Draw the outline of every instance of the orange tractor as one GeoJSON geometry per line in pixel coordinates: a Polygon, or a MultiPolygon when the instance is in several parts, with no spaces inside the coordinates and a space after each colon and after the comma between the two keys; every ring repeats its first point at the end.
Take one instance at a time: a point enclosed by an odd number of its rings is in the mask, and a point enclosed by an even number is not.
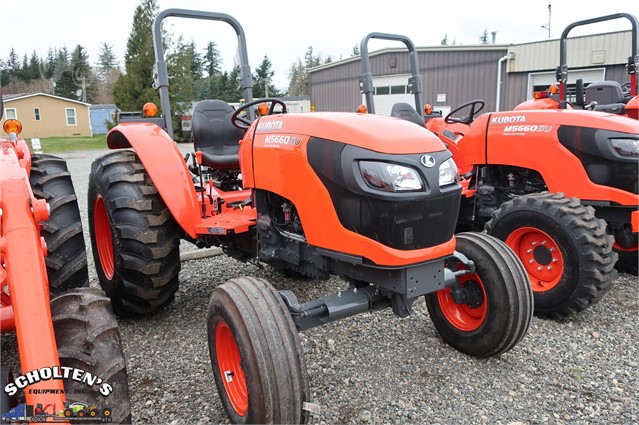
{"type": "Polygon", "coordinates": [[[446,342],[461,351],[477,357],[495,356],[514,347],[525,336],[533,313],[532,294],[521,262],[503,242],[482,233],[453,234],[462,191],[450,153],[439,139],[423,128],[392,118],[352,113],[287,114],[286,104],[276,98],[254,100],[244,32],[239,22],[227,14],[168,8],[154,22],[155,84],[160,93],[162,117],[118,124],[107,136],[108,146],[115,151],[93,161],[88,190],[90,234],[99,280],[119,314],[149,315],[171,302],[178,288],[179,246],[181,238],[202,247],[219,246],[232,258],[320,280],[336,274],[349,283],[341,292],[301,303],[291,291],[277,290],[263,278],[239,277],[220,284],[212,291],[208,311],[208,341],[213,374],[224,407],[232,423],[304,423],[312,410],[308,378],[297,332],[358,314],[389,308],[400,318],[410,315],[416,300],[424,295],[432,320],[446,342]],[[246,103],[237,109],[220,100],[203,100],[195,106],[192,123],[195,153],[183,158],[172,138],[168,79],[161,36],[161,21],[168,17],[204,19],[230,24],[238,36],[241,84],[246,103]]]}
{"type": "MultiPolygon", "coordinates": [[[[71,178],[64,159],[48,154],[31,154],[28,145],[20,135],[23,126],[17,120],[7,119],[2,126],[8,137],[0,137],[0,324],[2,334],[14,332],[17,339],[20,367],[13,369],[3,362],[0,378],[0,414],[15,412],[18,406],[49,406],[61,408],[68,399],[98,404],[107,399],[105,392],[109,393],[108,402],[118,406],[116,422],[130,421],[130,413],[126,367],[116,320],[109,300],[101,290],[89,287],[86,253],[78,204],[71,178]],[[83,382],[84,377],[92,378],[83,382]]],[[[3,107],[0,101],[0,119],[3,107]]]]}
{"type": "Polygon", "coordinates": [[[401,35],[371,33],[361,41],[362,73],[360,84],[369,112],[374,112],[372,76],[367,46],[369,38],[380,38],[405,42],[408,48],[413,71],[408,85],[415,97],[415,107],[406,103],[394,105],[390,115],[424,126],[437,135],[451,152],[457,167],[463,189],[457,231],[485,231],[505,242],[522,261],[534,293],[535,314],[556,318],[568,316],[585,309],[604,295],[616,275],[614,268],[618,255],[613,250],[613,244],[634,253],[620,267],[626,265],[636,274],[636,249],[639,220],[638,170],[639,121],[609,113],[573,110],[523,110],[478,114],[485,104],[480,100],[471,101],[456,108],[445,117],[435,114],[422,114],[422,92],[416,50],[411,40],[401,35]]]}
{"type": "Polygon", "coordinates": [[[547,91],[534,93],[533,99],[522,103],[514,110],[541,109],[582,109],[598,111],[628,116],[635,119],[639,119],[639,102],[637,77],[639,38],[639,22],[635,16],[627,13],[618,13],[575,22],[567,26],[562,33],[560,40],[560,64],[557,68],[556,75],[559,86],[551,86],[547,91]],[[576,80],[574,103],[568,101],[568,83],[567,44],[568,36],[573,29],[579,27],[617,19],[628,20],[631,24],[631,52],[625,69],[630,80],[622,84],[616,81],[600,81],[591,83],[584,87],[583,80],[576,80]]]}

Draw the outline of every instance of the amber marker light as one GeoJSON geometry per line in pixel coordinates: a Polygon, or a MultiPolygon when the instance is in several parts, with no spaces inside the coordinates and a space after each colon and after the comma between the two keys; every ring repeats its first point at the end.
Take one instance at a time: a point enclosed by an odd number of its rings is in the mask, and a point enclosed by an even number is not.
{"type": "Polygon", "coordinates": [[[367,108],[364,104],[360,104],[357,109],[357,113],[367,113],[367,108]]]}
{"type": "Polygon", "coordinates": [[[14,133],[17,135],[21,133],[22,129],[22,125],[18,120],[14,119],[9,119],[4,122],[3,127],[4,130],[7,134],[14,133]]]}
{"type": "Polygon", "coordinates": [[[258,110],[259,114],[263,116],[268,114],[269,109],[267,104],[265,103],[260,103],[258,106],[258,110]]]}
{"type": "Polygon", "coordinates": [[[540,91],[538,92],[533,92],[533,98],[536,99],[542,99],[547,98],[549,97],[547,92],[545,91],[540,91]]]}
{"type": "Polygon", "coordinates": [[[427,115],[431,115],[432,113],[432,106],[429,104],[425,104],[424,109],[425,114],[427,115]]]}
{"type": "Polygon", "coordinates": [[[553,85],[550,86],[548,90],[549,94],[554,95],[559,93],[559,88],[558,86],[553,84],[553,85]]]}
{"type": "Polygon", "coordinates": [[[158,114],[158,109],[156,105],[155,104],[151,102],[147,102],[143,107],[143,114],[148,117],[154,117],[158,114]]]}

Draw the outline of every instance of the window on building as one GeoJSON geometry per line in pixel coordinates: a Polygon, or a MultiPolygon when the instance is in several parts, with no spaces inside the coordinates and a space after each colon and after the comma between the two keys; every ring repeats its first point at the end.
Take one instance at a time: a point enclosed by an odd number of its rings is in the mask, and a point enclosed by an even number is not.
{"type": "Polygon", "coordinates": [[[41,119],[40,109],[38,108],[34,108],[34,116],[36,121],[40,121],[41,119]]]}
{"type": "Polygon", "coordinates": [[[8,119],[17,119],[17,113],[15,108],[6,108],[5,111],[5,118],[8,119]]]}
{"type": "Polygon", "coordinates": [[[406,92],[406,85],[396,85],[390,87],[390,93],[393,94],[405,94],[406,92]]]}
{"type": "Polygon", "coordinates": [[[384,86],[380,87],[376,87],[375,90],[375,95],[386,95],[390,94],[390,87],[388,86],[384,86]]]}
{"type": "Polygon", "coordinates": [[[67,125],[70,126],[75,126],[77,125],[76,118],[76,113],[75,108],[65,108],[67,125]]]}

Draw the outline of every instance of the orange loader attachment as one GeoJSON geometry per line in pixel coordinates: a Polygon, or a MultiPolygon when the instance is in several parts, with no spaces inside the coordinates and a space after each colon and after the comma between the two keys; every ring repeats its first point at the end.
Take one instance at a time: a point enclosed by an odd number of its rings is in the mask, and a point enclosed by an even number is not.
{"type": "MultiPolygon", "coordinates": [[[[48,281],[44,260],[46,253],[46,245],[39,231],[40,222],[48,219],[48,207],[45,201],[36,199],[31,189],[25,164],[30,164],[30,155],[26,143],[11,132],[10,139],[0,139],[0,263],[5,264],[0,270],[0,285],[3,289],[0,313],[2,332],[15,330],[19,348],[21,366],[23,371],[31,371],[46,367],[59,366],[58,352],[50,313],[48,281]],[[5,294],[4,287],[8,288],[10,298],[5,294]]],[[[28,385],[31,390],[48,389],[43,395],[36,391],[26,391],[26,404],[53,404],[61,407],[65,401],[63,381],[51,380],[28,385]]]]}

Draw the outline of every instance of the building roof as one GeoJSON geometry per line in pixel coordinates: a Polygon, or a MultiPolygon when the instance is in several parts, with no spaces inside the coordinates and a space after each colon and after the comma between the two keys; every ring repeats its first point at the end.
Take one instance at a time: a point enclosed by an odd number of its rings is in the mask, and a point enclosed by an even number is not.
{"type": "MultiPolygon", "coordinates": [[[[442,45],[419,47],[415,48],[417,52],[450,51],[472,51],[476,50],[480,51],[495,50],[507,50],[511,44],[480,44],[476,45],[442,45]]],[[[318,71],[352,62],[361,62],[361,55],[356,55],[356,56],[319,65],[308,70],[311,73],[318,71]]],[[[407,53],[406,47],[393,47],[391,48],[383,48],[379,50],[369,51],[369,57],[377,56],[386,53],[407,53]]]]}
{"type": "Polygon", "coordinates": [[[38,93],[28,93],[9,95],[3,95],[3,101],[6,103],[13,101],[31,97],[38,96],[44,96],[75,103],[87,106],[87,107],[91,106],[90,104],[76,100],[66,98],[45,93],[40,92],[38,93]]]}

